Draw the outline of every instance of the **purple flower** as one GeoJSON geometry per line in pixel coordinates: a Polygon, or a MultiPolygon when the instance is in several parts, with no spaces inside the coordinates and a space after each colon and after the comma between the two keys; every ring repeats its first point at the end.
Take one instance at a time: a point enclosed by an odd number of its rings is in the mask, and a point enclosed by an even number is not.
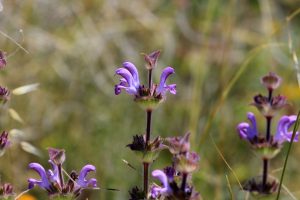
{"type": "Polygon", "coordinates": [[[156,94],[161,94],[163,96],[165,95],[167,91],[170,91],[171,94],[176,94],[176,84],[173,84],[167,85],[166,82],[167,79],[170,75],[175,73],[175,70],[171,67],[166,67],[163,71],[160,78],[160,82],[158,88],[156,90],[156,94]]]}
{"type": "Polygon", "coordinates": [[[2,185],[0,185],[0,199],[11,199],[8,197],[13,196],[14,196],[13,187],[10,183],[5,183],[2,185]]]}
{"type": "MultiPolygon", "coordinates": [[[[118,75],[122,77],[119,84],[115,85],[115,95],[119,95],[121,92],[123,88],[128,94],[132,95],[137,96],[144,92],[141,91],[143,87],[140,85],[139,76],[137,69],[133,63],[129,62],[124,62],[122,68],[119,68],[114,72],[118,75]]],[[[170,75],[175,73],[174,69],[171,67],[166,67],[163,71],[160,78],[160,82],[158,86],[155,86],[155,91],[154,90],[154,88],[149,88],[148,92],[148,94],[146,91],[146,96],[151,95],[149,93],[149,91],[154,91],[154,92],[153,93],[157,95],[165,96],[166,92],[169,91],[173,94],[176,94],[176,84],[173,84],[167,85],[166,82],[167,79],[170,75]]]]}
{"type": "Polygon", "coordinates": [[[0,150],[1,150],[7,147],[10,143],[8,139],[8,132],[7,131],[3,131],[0,137],[0,150]]]}
{"type": "Polygon", "coordinates": [[[5,67],[7,63],[6,61],[5,54],[4,52],[0,51],[0,69],[5,67]]]}
{"type": "Polygon", "coordinates": [[[8,99],[9,101],[10,96],[10,92],[7,88],[3,87],[0,86],[0,102],[1,102],[5,103],[8,99]]]}
{"type": "Polygon", "coordinates": [[[243,122],[237,125],[237,131],[241,139],[250,140],[254,139],[253,138],[258,136],[258,132],[256,122],[255,116],[252,112],[248,112],[247,117],[251,124],[251,126],[249,123],[243,122]]]}
{"type": "Polygon", "coordinates": [[[78,179],[76,182],[80,188],[97,187],[97,180],[94,178],[90,178],[92,179],[86,180],[86,178],[87,174],[92,171],[96,171],[96,167],[92,165],[88,164],[89,165],[85,165],[80,172],[78,179]]]}
{"type": "Polygon", "coordinates": [[[162,187],[154,185],[151,188],[151,197],[153,198],[157,198],[161,196],[167,196],[171,194],[172,192],[172,190],[169,184],[167,175],[161,170],[155,170],[152,172],[152,176],[160,181],[162,185],[162,187]]]}
{"type": "Polygon", "coordinates": [[[34,179],[32,178],[28,179],[29,185],[28,184],[28,189],[32,189],[35,185],[37,185],[41,188],[49,192],[49,194],[53,194],[58,191],[56,189],[54,186],[59,185],[59,180],[58,176],[57,171],[54,166],[55,166],[50,160],[50,162],[53,168],[54,167],[54,171],[49,170],[47,173],[44,168],[44,167],[39,164],[40,163],[31,163],[29,164],[29,168],[35,170],[39,175],[41,179],[39,180],[34,179]]]}
{"type": "MultiPolygon", "coordinates": [[[[296,115],[292,115],[290,116],[285,116],[281,117],[281,118],[278,123],[277,130],[277,131],[274,137],[274,141],[279,143],[280,144],[281,144],[286,141],[290,142],[292,137],[293,131],[289,131],[290,127],[296,122],[297,117],[296,115]]],[[[295,139],[294,137],[294,142],[297,142],[298,140],[299,132],[296,132],[295,139]]]]}
{"type": "Polygon", "coordinates": [[[117,85],[115,85],[115,93],[116,95],[120,94],[122,89],[124,89],[128,94],[133,95],[137,95],[140,87],[139,76],[138,72],[134,64],[130,62],[124,62],[123,64],[123,68],[118,68],[115,72],[116,74],[121,76],[120,83],[117,85]]]}

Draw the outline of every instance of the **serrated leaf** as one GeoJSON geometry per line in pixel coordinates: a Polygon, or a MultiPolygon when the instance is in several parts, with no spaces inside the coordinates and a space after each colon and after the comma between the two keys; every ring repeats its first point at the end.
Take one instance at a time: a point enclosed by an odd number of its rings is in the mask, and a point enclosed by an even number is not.
{"type": "Polygon", "coordinates": [[[22,118],[20,116],[14,109],[10,108],[9,111],[10,116],[15,120],[23,124],[24,124],[24,122],[22,118]]]}
{"type": "Polygon", "coordinates": [[[42,157],[42,154],[40,150],[31,144],[27,142],[23,141],[21,143],[20,141],[21,147],[24,151],[37,156],[40,157],[42,157]]]}
{"type": "Polygon", "coordinates": [[[19,87],[14,89],[12,92],[14,95],[21,95],[29,93],[38,89],[39,83],[33,83],[35,84],[30,84],[19,87]]]}

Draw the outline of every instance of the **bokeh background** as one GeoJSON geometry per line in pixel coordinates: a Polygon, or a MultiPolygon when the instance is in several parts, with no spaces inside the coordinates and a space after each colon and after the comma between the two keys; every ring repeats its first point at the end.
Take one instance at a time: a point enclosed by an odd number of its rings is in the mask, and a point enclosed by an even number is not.
{"type": "MultiPolygon", "coordinates": [[[[167,100],[153,115],[153,135],[169,136],[182,134],[188,131],[192,132],[192,146],[201,156],[201,167],[192,180],[196,188],[206,200],[229,199],[227,175],[236,199],[245,199],[245,193],[240,191],[236,180],[218,152],[214,142],[241,182],[260,174],[262,162],[245,142],[240,140],[235,129],[238,123],[246,120],[246,112],[251,111],[258,115],[259,128],[263,132],[265,124],[264,120],[250,104],[254,94],[265,92],[259,81],[260,77],[271,71],[278,73],[283,79],[283,83],[278,92],[289,97],[289,106],[280,114],[296,114],[300,107],[296,65],[291,54],[299,55],[300,16],[296,13],[300,6],[300,0],[263,1],[231,0],[172,0],[32,0],[3,0],[3,10],[0,14],[0,48],[8,53],[8,67],[0,72],[1,85],[12,89],[26,84],[39,83],[39,89],[26,95],[12,95],[11,102],[1,109],[1,130],[17,129],[11,137],[14,142],[0,161],[1,181],[14,183],[17,194],[27,188],[27,178],[38,176],[27,168],[29,162],[38,162],[48,167],[47,147],[64,148],[67,154],[67,159],[64,166],[66,171],[80,170],[83,165],[89,163],[97,166],[96,176],[102,188],[117,188],[119,192],[104,190],[86,192],[89,199],[117,200],[128,199],[128,191],[131,187],[142,184],[141,169],[137,158],[126,146],[130,142],[133,135],[143,133],[145,129],[145,113],[134,103],[129,95],[114,96],[114,84],[118,83],[118,78],[114,76],[114,71],[125,59],[137,64],[142,80],[146,81],[146,73],[144,61],[141,53],[149,53],[158,49],[162,51],[154,77],[158,81],[162,69],[167,66],[175,67],[176,73],[169,81],[177,84],[177,96],[169,95],[167,100]],[[9,107],[15,109],[22,119],[23,123],[13,119],[8,112],[9,107]],[[123,163],[123,158],[140,170],[135,172],[123,163]],[[37,148],[24,148],[19,141],[25,141],[37,148]],[[29,53],[19,48],[15,42],[24,47],[29,53]]],[[[290,194],[283,190],[282,200],[300,198],[300,179],[299,166],[300,146],[296,143],[293,147],[284,183],[290,194]]],[[[271,166],[272,175],[279,179],[287,147],[284,147],[280,155],[273,160],[271,166]]],[[[151,169],[165,167],[171,160],[169,153],[164,151],[161,156],[153,165],[151,169]]],[[[37,188],[28,193],[38,199],[46,199],[44,192],[37,188]]],[[[276,123],[272,124],[272,131],[276,131],[276,123]]]]}

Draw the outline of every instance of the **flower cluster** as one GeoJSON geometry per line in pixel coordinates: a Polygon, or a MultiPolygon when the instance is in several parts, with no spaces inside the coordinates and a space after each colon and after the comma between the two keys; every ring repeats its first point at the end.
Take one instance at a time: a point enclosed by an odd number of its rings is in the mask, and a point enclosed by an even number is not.
{"type": "Polygon", "coordinates": [[[82,190],[88,188],[97,188],[97,180],[93,178],[87,180],[86,177],[89,172],[96,170],[95,166],[89,164],[84,166],[78,175],[74,170],[68,176],[69,179],[65,184],[62,172],[62,165],[65,160],[65,154],[64,150],[50,148],[48,149],[50,160],[49,158],[49,162],[52,168],[47,171],[38,163],[30,163],[28,168],[35,170],[39,175],[41,179],[39,180],[32,178],[28,179],[28,189],[32,189],[36,185],[43,189],[47,191],[49,196],[71,196],[71,198],[75,198],[79,196],[82,190]]]}
{"type": "Polygon", "coordinates": [[[167,167],[163,170],[155,170],[152,172],[152,176],[160,181],[161,186],[154,184],[152,186],[150,195],[152,199],[188,200],[200,200],[200,194],[193,189],[189,182],[191,177],[192,173],[198,169],[199,161],[200,159],[196,152],[190,152],[190,146],[189,139],[190,133],[186,133],[183,137],[174,137],[166,138],[166,142],[169,150],[173,156],[173,162],[171,167],[167,167]]]}
{"type": "MultiPolygon", "coordinates": [[[[7,199],[11,198],[15,195],[13,191],[13,186],[9,183],[5,183],[1,185],[0,186],[0,199],[7,199]]],[[[7,148],[10,144],[9,138],[8,137],[9,133],[7,131],[3,131],[0,136],[0,157],[3,156],[7,148]]],[[[7,88],[0,86],[0,103],[3,104],[4,104],[9,100],[10,96],[10,92],[7,88]]],[[[4,52],[0,50],[0,69],[3,69],[7,64],[5,52],[4,52]]]]}
{"type": "MultiPolygon", "coordinates": [[[[263,161],[263,171],[262,180],[260,179],[254,178],[247,182],[244,189],[252,192],[256,192],[262,194],[269,194],[276,191],[278,183],[270,178],[268,175],[268,161],[277,155],[282,147],[284,142],[291,142],[293,133],[290,129],[295,124],[296,120],[296,115],[291,115],[289,116],[285,115],[280,118],[277,124],[277,128],[275,134],[271,134],[271,123],[274,117],[278,112],[282,108],[287,104],[286,97],[281,95],[273,96],[274,90],[278,88],[281,82],[281,78],[274,73],[270,73],[262,78],[261,81],[262,85],[264,85],[268,91],[268,95],[266,96],[259,94],[254,97],[254,102],[252,103],[260,112],[266,120],[266,126],[265,135],[258,132],[257,123],[255,115],[251,112],[248,113],[247,116],[249,123],[245,122],[238,124],[237,129],[238,134],[241,139],[248,141],[251,145],[261,157],[263,161]]],[[[299,132],[296,132],[293,142],[298,142],[299,132]]]]}
{"type": "Polygon", "coordinates": [[[172,67],[168,67],[164,68],[161,75],[159,84],[152,84],[152,70],[156,65],[157,60],[160,53],[158,50],[148,55],[145,55],[145,59],[148,63],[149,75],[149,83],[148,87],[140,83],[139,74],[137,69],[133,63],[127,61],[122,64],[123,67],[116,69],[115,73],[121,77],[119,84],[115,85],[115,95],[119,95],[123,89],[129,94],[135,97],[135,101],[139,102],[144,107],[148,110],[152,110],[156,107],[158,103],[165,99],[166,95],[168,91],[172,94],[176,94],[176,84],[172,84],[168,85],[166,83],[167,79],[170,75],[175,73],[175,71],[172,67]]]}

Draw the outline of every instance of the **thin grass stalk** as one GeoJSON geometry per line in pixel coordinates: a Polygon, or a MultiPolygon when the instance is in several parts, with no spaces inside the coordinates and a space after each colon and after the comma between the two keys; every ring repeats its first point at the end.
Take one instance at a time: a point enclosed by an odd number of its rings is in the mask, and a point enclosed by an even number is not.
{"type": "Polygon", "coordinates": [[[299,110],[297,117],[295,125],[294,125],[292,137],[288,147],[287,153],[284,164],[282,174],[280,179],[279,188],[278,186],[278,191],[277,195],[276,200],[279,200],[281,189],[283,181],[284,176],[286,169],[287,163],[290,153],[293,142],[296,135],[297,129],[298,131],[299,123],[300,112],[299,110]]]}

